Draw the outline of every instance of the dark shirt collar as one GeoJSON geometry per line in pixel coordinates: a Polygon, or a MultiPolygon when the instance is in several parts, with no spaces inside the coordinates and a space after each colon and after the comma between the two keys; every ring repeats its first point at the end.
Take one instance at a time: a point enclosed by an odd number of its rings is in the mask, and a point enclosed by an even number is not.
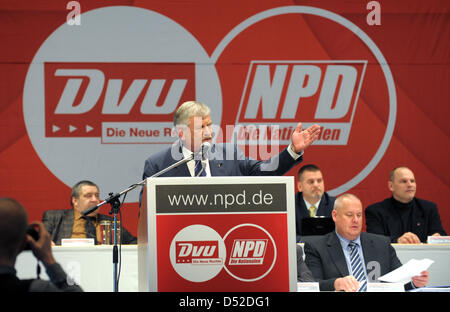
{"type": "Polygon", "coordinates": [[[408,209],[413,207],[415,202],[413,198],[409,203],[403,203],[397,200],[393,197],[391,199],[395,207],[399,209],[408,209]]]}

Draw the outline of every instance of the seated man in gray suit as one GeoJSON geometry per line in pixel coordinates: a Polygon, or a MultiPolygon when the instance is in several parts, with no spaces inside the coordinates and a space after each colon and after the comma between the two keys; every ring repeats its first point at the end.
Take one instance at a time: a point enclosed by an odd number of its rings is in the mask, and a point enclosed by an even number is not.
{"type": "MultiPolygon", "coordinates": [[[[343,194],[336,199],[332,215],[337,231],[321,236],[311,236],[306,239],[304,248],[306,257],[306,264],[319,284],[320,290],[331,291],[366,291],[368,282],[375,281],[380,277],[401,266],[401,263],[396,254],[395,249],[391,246],[389,237],[362,232],[362,218],[363,214],[361,201],[353,194],[343,194]],[[368,270],[368,263],[374,263],[380,270],[380,276],[372,276],[368,270]]],[[[422,271],[421,275],[413,277],[410,283],[405,284],[405,290],[417,287],[423,287],[428,283],[429,275],[427,271],[422,271]]]]}
{"type": "MultiPolygon", "coordinates": [[[[220,144],[212,144],[207,157],[202,162],[194,159],[167,172],[161,176],[171,177],[210,176],[247,176],[270,175],[283,175],[296,164],[302,161],[303,151],[316,140],[320,132],[320,127],[315,125],[303,130],[300,122],[291,136],[291,144],[279,154],[266,161],[258,161],[247,158],[237,145],[228,143],[220,144]]],[[[193,153],[198,154],[207,143],[211,145],[213,136],[210,108],[201,102],[189,101],[182,104],[177,110],[174,116],[174,123],[179,139],[171,146],[149,157],[145,162],[143,179],[149,177],[182,159],[191,157],[193,153]]]]}
{"type": "MultiPolygon", "coordinates": [[[[101,231],[100,222],[106,220],[112,222],[113,218],[99,213],[98,209],[94,211],[85,217],[80,213],[99,204],[100,202],[99,188],[96,184],[90,181],[85,180],[77,183],[72,187],[71,201],[72,209],[54,210],[45,211],[42,218],[42,221],[51,236],[53,244],[60,245],[63,238],[94,238],[95,244],[101,242],[101,231]]],[[[130,234],[126,229],[122,227],[121,235],[122,239],[121,244],[137,244],[137,238],[130,234]]]]}

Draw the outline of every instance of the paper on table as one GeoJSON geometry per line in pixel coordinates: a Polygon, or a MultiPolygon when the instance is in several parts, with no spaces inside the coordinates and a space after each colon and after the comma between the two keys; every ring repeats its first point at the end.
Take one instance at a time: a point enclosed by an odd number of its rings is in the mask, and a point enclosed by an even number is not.
{"type": "Polygon", "coordinates": [[[380,281],[399,283],[406,283],[410,281],[413,276],[420,275],[421,272],[427,270],[431,265],[435,261],[428,259],[417,260],[415,259],[411,259],[405,264],[395,270],[390,272],[379,278],[380,281]]]}

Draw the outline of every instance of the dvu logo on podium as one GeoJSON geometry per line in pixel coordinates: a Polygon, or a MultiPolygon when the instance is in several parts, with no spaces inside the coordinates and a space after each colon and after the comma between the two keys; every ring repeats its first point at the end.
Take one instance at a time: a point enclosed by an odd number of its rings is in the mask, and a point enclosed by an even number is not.
{"type": "Polygon", "coordinates": [[[219,258],[218,241],[175,241],[176,255],[176,263],[203,264],[221,264],[223,260],[219,258]]]}
{"type": "Polygon", "coordinates": [[[349,61],[251,61],[235,124],[236,137],[240,143],[257,144],[260,139],[279,141],[280,144],[289,144],[291,135],[298,121],[302,121],[304,129],[315,123],[319,123],[322,127],[322,132],[315,144],[328,145],[346,145],[348,140],[362,84],[367,62],[363,60],[351,60],[349,61]],[[275,130],[273,125],[279,126],[275,130]]]}

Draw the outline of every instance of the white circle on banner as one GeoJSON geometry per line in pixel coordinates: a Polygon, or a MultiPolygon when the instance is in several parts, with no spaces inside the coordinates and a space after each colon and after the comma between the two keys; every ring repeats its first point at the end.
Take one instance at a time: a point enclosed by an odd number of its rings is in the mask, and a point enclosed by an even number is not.
{"type": "Polygon", "coordinates": [[[189,281],[194,282],[204,282],[212,279],[222,270],[224,262],[226,258],[226,248],[221,236],[212,228],[204,225],[196,224],[184,228],[177,233],[173,239],[170,246],[170,260],[173,268],[180,276],[189,281]]]}
{"type": "MultiPolygon", "coordinates": [[[[264,266],[268,268],[259,275],[252,278],[248,278],[240,276],[237,272],[233,272],[232,267],[230,263],[226,263],[224,267],[227,273],[234,278],[240,281],[247,282],[252,282],[257,281],[263,278],[269,274],[273,268],[276,262],[277,258],[277,248],[274,240],[270,233],[266,229],[259,225],[248,223],[240,224],[230,229],[224,236],[223,240],[226,241],[228,237],[236,231],[240,230],[244,232],[245,234],[241,237],[238,234],[238,238],[245,239],[252,236],[245,231],[246,227],[252,230],[256,229],[264,233],[266,238],[270,239],[271,248],[273,248],[273,259],[269,259],[268,263],[264,266]]],[[[255,266],[249,265],[245,265],[251,269],[263,265],[260,263],[255,266]]]]}
{"type": "Polygon", "coordinates": [[[325,18],[341,25],[356,35],[371,51],[377,60],[385,77],[388,91],[389,101],[389,115],[385,133],[381,143],[373,157],[363,169],[355,176],[341,185],[331,190],[327,191],[330,195],[336,196],[343,193],[357,185],[367,177],[377,165],[382,158],[388,147],[392,138],[396,120],[397,108],[396,88],[390,68],[380,49],[366,33],[353,23],[347,19],[337,14],[327,10],[308,6],[284,6],[263,11],[248,18],[236,26],[223,38],[214,51],[211,57],[212,62],[216,63],[222,53],[226,48],[237,36],[248,28],[266,19],[287,14],[308,14],[325,18]]]}
{"type": "MultiPolygon", "coordinates": [[[[41,160],[54,175],[70,187],[80,180],[88,179],[97,183],[103,192],[117,192],[132,184],[139,182],[142,175],[144,163],[146,158],[168,146],[168,144],[102,144],[102,137],[46,137],[46,120],[45,63],[163,63],[195,63],[195,98],[215,107],[210,116],[216,123],[220,123],[222,116],[222,98],[219,78],[214,65],[200,43],[185,28],[166,16],[146,9],[124,6],[114,6],[91,10],[82,14],[82,22],[80,26],[71,26],[65,23],[53,32],[43,43],[35,55],[28,70],[24,86],[23,107],[26,129],[33,146],[41,160]]],[[[138,202],[138,191],[128,193],[127,202],[138,202]]],[[[103,117],[99,112],[98,119],[103,117]]]]}

